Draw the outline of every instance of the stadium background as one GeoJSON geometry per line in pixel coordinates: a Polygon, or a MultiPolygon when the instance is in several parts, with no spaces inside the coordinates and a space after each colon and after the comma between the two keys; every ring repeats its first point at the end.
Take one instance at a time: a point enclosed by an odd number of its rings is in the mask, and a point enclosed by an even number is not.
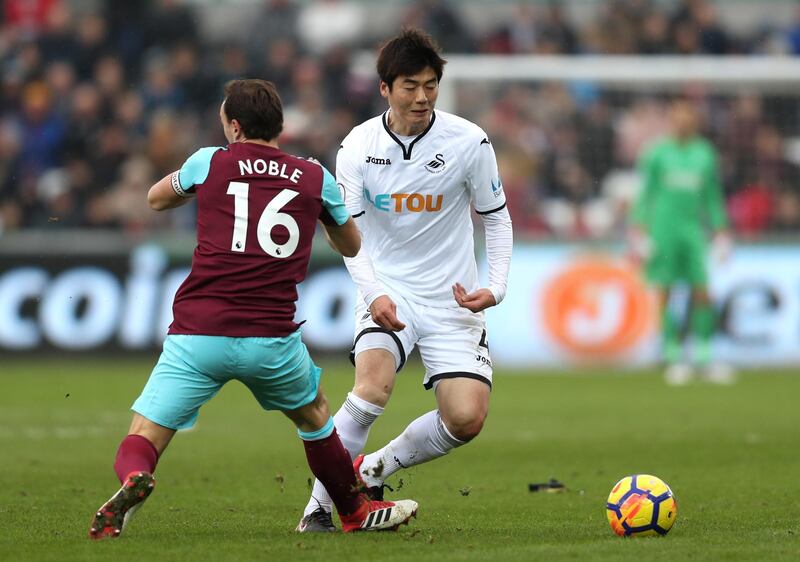
{"type": "MultiPolygon", "coordinates": [[[[0,47],[0,560],[384,560],[524,561],[537,560],[681,560],[796,561],[800,547],[799,460],[800,330],[800,193],[798,189],[800,9],[790,1],[573,0],[565,2],[201,0],[1,0],[0,47]],[[422,25],[440,40],[448,59],[440,106],[461,113],[487,129],[498,155],[515,227],[515,252],[508,300],[488,314],[496,373],[489,420],[476,442],[442,459],[396,474],[390,497],[413,497],[422,505],[419,518],[398,533],[319,536],[292,533],[309,492],[305,459],[289,422],[276,413],[265,416],[242,385],[230,384],[203,409],[198,425],[175,439],[157,471],[158,488],[122,540],[95,544],[85,538],[90,515],[117,485],[110,464],[130,420],[129,408],[153,365],[169,318],[171,295],[185,274],[193,246],[193,209],[152,213],[143,201],[146,188],[200,146],[223,142],[216,115],[223,81],[242,75],[263,76],[278,82],[286,105],[285,149],[332,164],[339,140],[354,124],[384,109],[372,67],[376,45],[403,23],[422,25]],[[639,183],[631,168],[641,145],[665,131],[664,100],[675,91],[690,95],[704,112],[704,130],[721,150],[722,172],[738,248],[731,261],[712,267],[712,288],[723,319],[716,350],[741,368],[737,384],[667,387],[654,360],[658,344],[650,295],[623,258],[626,209],[639,183]],[[608,528],[604,504],[614,481],[632,472],[653,473],[669,483],[679,501],[678,523],[665,540],[619,540],[608,528]],[[530,493],[527,485],[554,477],[567,485],[563,493],[530,493]]],[[[340,263],[320,238],[298,310],[334,409],[351,387],[353,371],[345,358],[351,335],[352,287],[340,263]]],[[[390,405],[371,431],[368,449],[380,447],[435,403],[420,387],[422,366],[412,360],[398,379],[390,405]]]]}
{"type": "MultiPolygon", "coordinates": [[[[445,70],[441,105],[484,126],[495,146],[515,228],[515,253],[507,302],[488,313],[493,357],[499,366],[644,365],[657,359],[658,340],[652,298],[624,257],[626,215],[639,183],[633,168],[640,148],[666,131],[665,100],[676,91],[694,98],[704,117],[703,131],[720,150],[723,181],[737,249],[730,261],[712,264],[712,289],[723,320],[715,345],[722,358],[743,365],[800,363],[800,254],[795,243],[800,229],[800,77],[800,8],[793,2],[704,1],[485,2],[199,1],[6,0],[3,5],[0,51],[3,81],[0,93],[0,354],[157,351],[169,320],[171,296],[186,273],[193,243],[193,205],[168,213],[152,213],[145,204],[145,190],[198,147],[224,143],[216,118],[222,83],[237,76],[259,76],[275,81],[284,99],[286,122],[281,144],[288,152],[315,157],[333,169],[338,142],[354,125],[384,110],[372,64],[377,44],[402,24],[420,25],[437,37],[452,65],[445,70]],[[644,84],[636,75],[663,66],[664,73],[644,84]],[[588,62],[595,70],[575,78],[566,72],[588,62]],[[709,69],[686,79],[687,63],[709,69]],[[541,73],[556,61],[556,73],[541,73]]],[[[340,261],[320,242],[297,310],[313,352],[343,356],[351,341],[354,293],[340,261]]]]}

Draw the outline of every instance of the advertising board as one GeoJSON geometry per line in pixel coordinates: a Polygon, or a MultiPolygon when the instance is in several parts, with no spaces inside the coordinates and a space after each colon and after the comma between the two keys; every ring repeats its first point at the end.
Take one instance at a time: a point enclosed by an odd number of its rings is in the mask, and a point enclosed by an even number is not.
{"type": "MultiPolygon", "coordinates": [[[[542,246],[524,245],[515,248],[507,297],[500,307],[487,311],[491,354],[496,366],[549,367],[609,364],[638,367],[658,360],[657,306],[653,295],[630,264],[609,252],[590,252],[577,246],[561,245],[542,246]]],[[[158,245],[146,244],[121,254],[53,257],[0,256],[0,350],[2,354],[51,351],[158,351],[171,320],[171,299],[188,272],[189,256],[174,257],[158,245]]],[[[719,312],[720,329],[713,343],[719,358],[740,365],[800,365],[800,248],[752,246],[739,248],[730,260],[711,266],[711,291],[719,312]]],[[[315,260],[306,280],[301,286],[296,318],[303,321],[304,340],[313,351],[345,354],[352,342],[355,290],[340,260],[315,260]]]]}

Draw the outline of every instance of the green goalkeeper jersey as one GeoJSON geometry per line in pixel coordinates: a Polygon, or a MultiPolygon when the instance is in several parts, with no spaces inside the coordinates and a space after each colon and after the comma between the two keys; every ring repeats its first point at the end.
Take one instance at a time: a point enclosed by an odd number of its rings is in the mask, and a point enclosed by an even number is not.
{"type": "Polygon", "coordinates": [[[641,226],[654,238],[670,237],[693,231],[701,234],[709,227],[714,230],[726,228],[727,221],[719,179],[716,152],[713,146],[702,137],[695,137],[682,142],[670,137],[657,143],[643,154],[639,166],[643,182],[640,195],[633,208],[632,217],[634,223],[641,226]]]}

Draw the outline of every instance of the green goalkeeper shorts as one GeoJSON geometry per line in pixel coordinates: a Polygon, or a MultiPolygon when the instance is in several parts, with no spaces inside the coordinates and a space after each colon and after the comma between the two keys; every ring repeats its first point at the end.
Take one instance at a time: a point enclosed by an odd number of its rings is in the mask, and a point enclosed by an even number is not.
{"type": "Polygon", "coordinates": [[[650,283],[659,286],[668,286],[678,282],[685,282],[693,286],[705,286],[707,282],[707,246],[705,238],[701,233],[684,231],[664,236],[652,236],[653,253],[646,265],[646,274],[650,283]]]}

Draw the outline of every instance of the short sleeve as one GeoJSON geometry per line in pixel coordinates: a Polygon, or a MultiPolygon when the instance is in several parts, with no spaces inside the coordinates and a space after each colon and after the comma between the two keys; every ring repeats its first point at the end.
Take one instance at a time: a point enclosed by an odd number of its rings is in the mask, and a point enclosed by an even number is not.
{"type": "Polygon", "coordinates": [[[488,214],[500,210],[506,206],[506,200],[493,147],[487,137],[472,141],[477,145],[473,150],[473,157],[470,166],[470,171],[467,177],[467,182],[474,208],[478,214],[488,214]]]}
{"type": "Polygon", "coordinates": [[[363,179],[360,156],[358,150],[358,143],[352,132],[343,142],[337,154],[336,165],[336,180],[344,196],[344,202],[347,210],[350,215],[357,217],[364,213],[363,196],[363,179]]]}
{"type": "Polygon", "coordinates": [[[321,217],[323,222],[330,223],[328,216],[337,225],[343,225],[349,219],[350,214],[345,205],[342,191],[331,173],[323,166],[323,181],[321,195],[324,212],[321,217]]]}
{"type": "Polygon", "coordinates": [[[182,195],[181,190],[185,193],[189,193],[194,190],[194,187],[205,182],[208,176],[213,155],[223,147],[206,147],[198,150],[188,158],[180,169],[177,175],[177,184],[173,180],[173,187],[178,194],[182,195]]]}

